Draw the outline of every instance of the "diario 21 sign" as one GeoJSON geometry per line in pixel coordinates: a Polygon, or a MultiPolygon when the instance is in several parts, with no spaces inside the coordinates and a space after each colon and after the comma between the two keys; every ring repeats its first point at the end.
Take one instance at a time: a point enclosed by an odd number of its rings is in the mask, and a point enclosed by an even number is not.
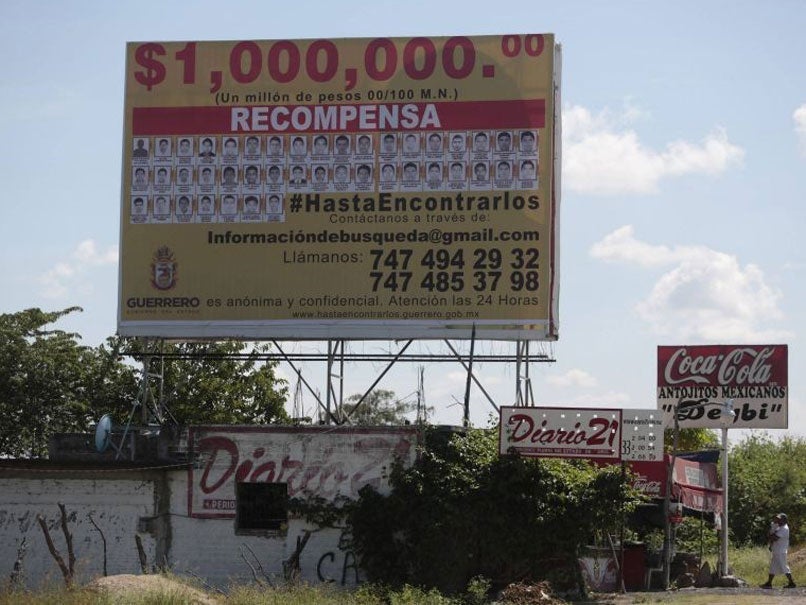
{"type": "Polygon", "coordinates": [[[503,455],[515,451],[523,456],[538,457],[588,458],[620,460],[620,451],[622,439],[622,409],[598,409],[546,407],[501,407],[500,414],[499,453],[503,455]]]}

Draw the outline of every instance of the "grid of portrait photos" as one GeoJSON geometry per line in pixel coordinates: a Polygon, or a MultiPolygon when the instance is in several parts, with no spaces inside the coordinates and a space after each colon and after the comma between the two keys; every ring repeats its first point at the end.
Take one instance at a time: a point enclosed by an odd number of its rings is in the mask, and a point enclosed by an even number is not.
{"type": "Polygon", "coordinates": [[[185,223],[284,222],[286,196],[300,193],[369,192],[381,191],[426,192],[480,190],[532,190],[538,188],[538,132],[531,129],[501,130],[262,135],[134,137],[132,141],[131,223],[185,223]]]}

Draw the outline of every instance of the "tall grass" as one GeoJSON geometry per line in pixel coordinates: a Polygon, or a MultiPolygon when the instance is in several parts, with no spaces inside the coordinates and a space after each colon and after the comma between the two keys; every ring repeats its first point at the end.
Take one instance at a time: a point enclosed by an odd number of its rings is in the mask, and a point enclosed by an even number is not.
{"type": "MultiPolygon", "coordinates": [[[[734,571],[735,575],[747,581],[749,585],[757,585],[767,581],[770,558],[770,551],[764,547],[729,549],[729,565],[734,571]]],[[[806,584],[806,548],[802,548],[795,551],[790,551],[788,561],[795,581],[801,584],[806,584]]],[[[785,580],[783,576],[777,576],[775,582],[783,584],[785,580]]]]}
{"type": "MultiPolygon", "coordinates": [[[[211,599],[223,605],[463,605],[469,602],[483,603],[482,590],[466,599],[446,597],[435,590],[428,591],[413,587],[405,587],[401,590],[391,591],[372,585],[364,585],[352,590],[341,589],[327,585],[300,585],[275,588],[248,586],[232,587],[228,595],[210,595],[211,599]]],[[[90,591],[84,589],[39,591],[35,592],[21,591],[10,592],[0,589],[0,605],[190,605],[194,602],[179,591],[172,589],[120,596],[90,591]]],[[[729,562],[736,575],[752,586],[766,581],[769,562],[769,552],[765,547],[733,549],[729,550],[729,562]]],[[[806,586],[806,547],[790,553],[789,562],[795,581],[806,586]]],[[[653,595],[643,595],[644,603],[672,603],[678,601],[675,595],[665,593],[654,600],[653,595]]],[[[696,603],[707,603],[708,601],[697,601],[692,594],[692,600],[679,602],[696,603]]],[[[775,585],[783,585],[785,579],[777,576],[775,585]]],[[[708,559],[713,567],[717,561],[708,559]]]]}

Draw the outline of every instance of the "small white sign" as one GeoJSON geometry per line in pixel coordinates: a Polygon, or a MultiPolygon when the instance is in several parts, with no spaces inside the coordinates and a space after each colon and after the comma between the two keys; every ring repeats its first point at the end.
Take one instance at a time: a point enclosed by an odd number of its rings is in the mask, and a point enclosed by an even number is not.
{"type": "Polygon", "coordinates": [[[664,442],[663,423],[663,411],[656,409],[622,409],[622,424],[621,459],[627,461],[659,461],[663,459],[664,442]]]}

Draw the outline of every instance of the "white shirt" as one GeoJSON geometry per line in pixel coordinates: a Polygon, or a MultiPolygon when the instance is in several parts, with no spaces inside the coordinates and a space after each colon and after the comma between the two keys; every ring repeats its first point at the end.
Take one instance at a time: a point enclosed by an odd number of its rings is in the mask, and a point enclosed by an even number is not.
{"type": "Polygon", "coordinates": [[[773,553],[785,553],[788,551],[790,531],[788,525],[784,524],[777,527],[772,533],[774,535],[778,537],[772,543],[771,549],[773,553]]]}

